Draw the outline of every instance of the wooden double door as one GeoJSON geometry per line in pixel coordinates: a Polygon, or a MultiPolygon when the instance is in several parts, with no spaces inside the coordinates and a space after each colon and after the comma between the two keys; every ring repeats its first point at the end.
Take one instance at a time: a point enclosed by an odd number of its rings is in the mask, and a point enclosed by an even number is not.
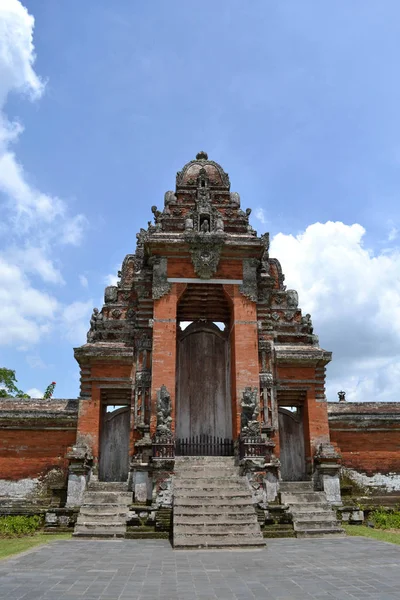
{"type": "Polygon", "coordinates": [[[191,439],[202,436],[207,438],[232,439],[232,414],[230,384],[230,353],[228,332],[220,330],[214,323],[197,321],[188,326],[180,335],[178,341],[176,420],[176,438],[181,439],[191,439]]]}

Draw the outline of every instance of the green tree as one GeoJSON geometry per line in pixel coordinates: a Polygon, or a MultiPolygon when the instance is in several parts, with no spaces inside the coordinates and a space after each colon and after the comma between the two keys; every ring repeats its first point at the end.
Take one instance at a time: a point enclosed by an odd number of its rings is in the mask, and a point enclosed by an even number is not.
{"type": "Polygon", "coordinates": [[[17,387],[17,383],[15,371],[10,369],[4,368],[0,368],[0,397],[17,397],[28,398],[30,397],[17,387]]]}

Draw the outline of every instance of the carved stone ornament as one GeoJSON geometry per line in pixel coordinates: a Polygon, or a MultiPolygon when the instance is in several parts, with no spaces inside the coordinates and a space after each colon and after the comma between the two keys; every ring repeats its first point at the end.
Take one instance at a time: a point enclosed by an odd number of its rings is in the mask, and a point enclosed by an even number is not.
{"type": "Polygon", "coordinates": [[[171,398],[169,393],[165,385],[162,385],[160,390],[157,393],[157,425],[156,434],[158,438],[172,438],[171,423],[172,423],[171,412],[172,408],[171,403],[171,398]]]}
{"type": "Polygon", "coordinates": [[[155,299],[159,299],[171,291],[171,284],[167,280],[167,257],[155,257],[153,260],[153,275],[152,298],[155,299]]]}
{"type": "Polygon", "coordinates": [[[117,302],[118,290],[119,289],[115,286],[108,286],[105,288],[104,299],[105,303],[113,303],[117,302]]]}
{"type": "Polygon", "coordinates": [[[243,259],[243,283],[240,287],[240,292],[245,296],[254,302],[257,302],[258,298],[257,281],[257,269],[259,265],[259,260],[252,258],[243,259]]]}
{"type": "Polygon", "coordinates": [[[152,338],[149,331],[143,330],[136,330],[134,335],[135,343],[135,347],[138,352],[147,351],[152,351],[152,338]]]}
{"type": "Polygon", "coordinates": [[[262,372],[264,373],[260,373],[260,383],[261,387],[272,387],[273,385],[273,376],[271,372],[262,372]]]}
{"type": "Polygon", "coordinates": [[[169,207],[167,206],[172,202],[176,202],[177,200],[177,196],[176,198],[175,192],[171,191],[166,191],[164,197],[164,203],[165,207],[169,207]]]}
{"type": "Polygon", "coordinates": [[[217,270],[223,245],[223,241],[216,237],[209,236],[202,238],[201,235],[195,237],[193,241],[189,245],[191,257],[195,272],[201,279],[209,279],[214,275],[217,270]]]}
{"type": "Polygon", "coordinates": [[[241,408],[241,433],[242,437],[255,437],[260,435],[261,431],[260,424],[258,420],[259,410],[258,392],[257,388],[246,387],[242,395],[241,408]]]}
{"type": "Polygon", "coordinates": [[[94,308],[90,321],[90,329],[87,334],[87,342],[92,343],[96,342],[102,339],[102,330],[104,329],[103,316],[101,312],[96,308],[94,308]]]}
{"type": "Polygon", "coordinates": [[[122,313],[122,311],[118,309],[114,309],[111,314],[113,318],[118,319],[121,317],[122,313]]]}
{"type": "Polygon", "coordinates": [[[287,290],[287,307],[290,309],[297,309],[298,305],[298,295],[297,291],[290,289],[291,290],[287,290]]]}

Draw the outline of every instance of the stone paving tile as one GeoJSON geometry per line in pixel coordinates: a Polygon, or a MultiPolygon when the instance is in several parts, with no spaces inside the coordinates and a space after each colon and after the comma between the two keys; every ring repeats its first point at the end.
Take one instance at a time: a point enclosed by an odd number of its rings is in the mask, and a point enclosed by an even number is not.
{"type": "Polygon", "coordinates": [[[324,539],[305,540],[287,539],[269,541],[266,549],[257,551],[174,551],[167,541],[159,540],[132,541],[126,540],[94,541],[86,540],[57,541],[14,558],[0,562],[0,600],[258,600],[400,600],[400,547],[362,538],[348,538],[334,540],[324,539]]]}

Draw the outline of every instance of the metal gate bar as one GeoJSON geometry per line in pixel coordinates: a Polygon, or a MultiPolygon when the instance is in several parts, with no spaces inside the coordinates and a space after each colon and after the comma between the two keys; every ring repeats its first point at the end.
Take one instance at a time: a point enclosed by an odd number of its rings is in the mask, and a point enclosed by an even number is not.
{"type": "Polygon", "coordinates": [[[205,434],[194,436],[187,438],[181,438],[176,440],[176,455],[181,456],[233,456],[234,450],[233,440],[228,438],[222,438],[205,434]]]}

